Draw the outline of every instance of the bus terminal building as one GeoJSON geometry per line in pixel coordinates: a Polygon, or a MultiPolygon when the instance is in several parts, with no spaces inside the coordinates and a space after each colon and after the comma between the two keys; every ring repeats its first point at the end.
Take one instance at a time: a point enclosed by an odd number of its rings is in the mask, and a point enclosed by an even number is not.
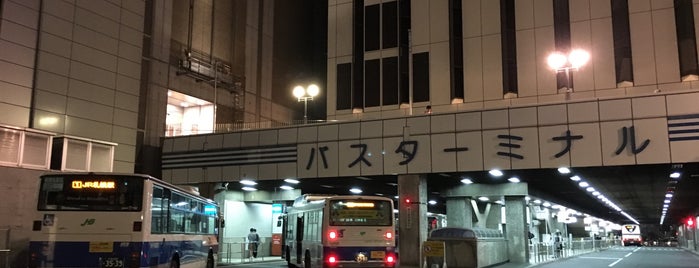
{"type": "MultiPolygon", "coordinates": [[[[249,222],[272,220],[280,211],[259,213],[254,207],[294,199],[301,192],[242,192],[228,185],[242,180],[279,181],[289,178],[321,182],[325,179],[359,177],[374,179],[392,178],[396,181],[401,268],[420,266],[420,244],[427,239],[427,186],[435,173],[453,176],[470,172],[668,164],[694,164],[699,162],[699,131],[694,127],[699,116],[699,76],[695,5],[691,1],[609,0],[569,1],[335,0],[327,2],[327,31],[321,96],[327,103],[324,123],[287,125],[294,113],[275,94],[291,94],[291,81],[276,81],[276,75],[283,76],[275,60],[286,55],[275,50],[274,19],[276,1],[196,1],[193,7],[174,1],[26,1],[3,0],[2,17],[0,67],[0,132],[0,163],[0,194],[16,197],[0,205],[0,228],[11,230],[13,262],[20,263],[35,210],[38,175],[51,171],[106,171],[148,173],[174,184],[199,186],[203,196],[221,202],[225,211],[250,217],[241,228],[247,231],[249,222]],[[591,57],[584,66],[564,66],[554,71],[546,62],[553,51],[568,53],[575,49],[586,49],[591,57]],[[243,202],[244,206],[225,206],[231,200],[243,202]]],[[[502,228],[509,243],[509,261],[528,263],[532,208],[528,183],[476,183],[455,186],[439,193],[446,199],[447,226],[502,228]],[[505,210],[485,210],[471,203],[476,197],[493,196],[505,210]]],[[[223,230],[222,243],[243,238],[246,232],[223,230]]],[[[227,216],[228,226],[244,223],[242,217],[227,216]]],[[[276,232],[271,221],[264,232],[276,232]]]]}

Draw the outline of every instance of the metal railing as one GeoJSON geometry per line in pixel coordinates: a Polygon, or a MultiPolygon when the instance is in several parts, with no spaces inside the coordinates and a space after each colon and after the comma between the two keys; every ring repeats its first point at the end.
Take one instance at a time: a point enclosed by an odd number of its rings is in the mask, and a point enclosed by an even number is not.
{"type": "Polygon", "coordinates": [[[224,264],[251,263],[269,260],[276,258],[282,259],[280,256],[271,256],[271,242],[262,241],[258,243],[258,254],[256,258],[253,258],[249,247],[249,243],[242,241],[244,242],[233,242],[221,243],[220,249],[218,254],[219,260],[218,262],[224,264]]]}
{"type": "Polygon", "coordinates": [[[577,238],[572,241],[565,241],[560,243],[542,242],[529,244],[530,254],[530,264],[552,261],[561,258],[569,257],[607,249],[614,246],[620,246],[621,244],[619,240],[609,240],[607,239],[597,240],[586,238],[577,238]]]}
{"type": "Polygon", "coordinates": [[[309,120],[305,123],[304,120],[292,120],[290,121],[281,122],[277,121],[268,121],[246,122],[226,123],[216,124],[215,131],[217,133],[223,133],[250,130],[264,129],[285,127],[289,126],[310,125],[327,123],[340,122],[339,120],[309,120]]]}

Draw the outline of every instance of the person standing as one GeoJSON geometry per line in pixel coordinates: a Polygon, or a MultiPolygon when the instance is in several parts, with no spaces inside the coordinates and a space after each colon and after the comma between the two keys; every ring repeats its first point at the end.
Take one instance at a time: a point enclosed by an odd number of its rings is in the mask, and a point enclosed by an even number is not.
{"type": "Polygon", "coordinates": [[[255,228],[250,228],[250,232],[247,237],[249,250],[251,255],[250,257],[252,258],[256,258],[257,256],[257,252],[259,244],[259,236],[257,233],[255,228]]]}

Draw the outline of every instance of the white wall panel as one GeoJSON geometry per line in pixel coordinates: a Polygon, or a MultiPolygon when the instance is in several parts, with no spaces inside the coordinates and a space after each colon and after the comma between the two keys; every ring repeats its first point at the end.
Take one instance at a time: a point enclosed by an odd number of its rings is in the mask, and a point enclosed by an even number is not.
{"type": "MultiPolygon", "coordinates": [[[[585,124],[572,124],[569,126],[570,134],[574,136],[577,135],[583,136],[582,139],[571,141],[571,146],[568,154],[571,160],[571,166],[577,167],[580,166],[602,166],[602,158],[600,132],[600,128],[599,123],[587,123],[585,124]]],[[[558,141],[561,145],[562,151],[565,145],[565,141],[558,141]]]]}
{"type": "MultiPolygon", "coordinates": [[[[382,175],[384,172],[384,155],[382,152],[384,151],[382,138],[376,138],[374,139],[365,139],[360,142],[367,145],[367,151],[365,157],[370,164],[370,165],[361,162],[356,166],[361,166],[361,175],[382,175]]],[[[391,153],[390,151],[385,153],[391,153]]]]}
{"type": "Polygon", "coordinates": [[[646,140],[650,141],[647,147],[641,152],[635,155],[637,164],[645,164],[670,163],[670,151],[667,127],[667,118],[655,118],[653,119],[648,119],[634,120],[633,123],[635,127],[636,143],[638,148],[646,140]]]}
{"type": "Polygon", "coordinates": [[[570,123],[595,122],[599,121],[599,115],[598,102],[583,102],[581,103],[574,103],[568,104],[568,120],[570,123]]]}
{"type": "Polygon", "coordinates": [[[517,39],[517,60],[518,94],[519,97],[537,96],[537,69],[536,42],[534,30],[529,29],[525,30],[517,31],[516,37],[517,39]]]}
{"type": "Polygon", "coordinates": [[[358,140],[346,140],[338,142],[339,152],[339,163],[338,170],[339,176],[358,176],[362,173],[360,168],[363,163],[357,164],[350,168],[349,165],[353,162],[359,157],[361,152],[361,148],[351,148],[351,145],[355,144],[359,144],[362,142],[358,140]]]}
{"type": "MultiPolygon", "coordinates": [[[[653,35],[653,43],[655,50],[657,75],[658,83],[680,82],[679,58],[678,51],[674,9],[670,8],[665,9],[652,11],[653,35]]],[[[670,4],[672,7],[672,0],[670,4]]]]}
{"type": "Polygon", "coordinates": [[[415,0],[410,2],[411,4],[411,30],[412,42],[413,46],[429,44],[430,42],[430,2],[432,1],[426,0],[415,0]]]}
{"type": "Polygon", "coordinates": [[[538,121],[537,120],[537,107],[528,107],[526,108],[514,108],[509,110],[509,127],[513,127],[536,126],[538,121]]]}
{"type": "Polygon", "coordinates": [[[369,138],[373,138],[382,137],[383,133],[382,132],[382,128],[383,122],[380,120],[376,120],[374,121],[365,121],[361,122],[361,137],[362,139],[369,138]]]}
{"type": "Polygon", "coordinates": [[[189,168],[188,171],[187,179],[187,183],[195,183],[200,182],[205,180],[204,175],[203,168],[199,167],[195,168],[189,168]]]}
{"type": "Polygon", "coordinates": [[[600,120],[603,121],[627,119],[632,119],[631,106],[631,99],[618,99],[620,100],[599,101],[600,120]]]}
{"type": "Polygon", "coordinates": [[[241,133],[225,133],[223,139],[223,147],[226,148],[236,148],[241,147],[241,133]]]}
{"type": "Polygon", "coordinates": [[[568,113],[566,105],[554,105],[540,106],[536,109],[538,109],[538,117],[539,125],[546,125],[563,124],[567,123],[567,113],[568,113]]]}
{"type": "Polygon", "coordinates": [[[483,87],[483,66],[481,37],[475,37],[473,38],[468,38],[464,39],[463,44],[464,53],[463,57],[464,69],[464,78],[465,102],[469,102],[482,101],[484,96],[483,87]]]}
{"type": "Polygon", "coordinates": [[[551,138],[565,135],[567,128],[565,125],[556,125],[558,126],[539,127],[539,142],[540,152],[541,168],[555,168],[563,166],[570,166],[570,157],[569,153],[556,159],[555,155],[560,152],[563,148],[560,141],[555,141],[551,138]]]}
{"type": "Polygon", "coordinates": [[[429,20],[421,22],[429,24],[430,38],[430,43],[444,42],[449,40],[449,17],[448,0],[429,0],[429,20]]]}
{"type": "Polygon", "coordinates": [[[337,177],[338,175],[339,167],[344,164],[345,166],[349,163],[340,163],[338,158],[340,149],[338,146],[338,142],[318,142],[318,148],[328,147],[324,153],[326,161],[328,165],[326,168],[323,162],[323,157],[319,149],[318,151],[317,149],[315,157],[316,159],[314,164],[317,168],[319,177],[337,177]]]}
{"type": "Polygon", "coordinates": [[[590,13],[591,11],[590,6],[591,4],[589,0],[573,0],[569,2],[569,13],[571,22],[577,22],[587,20],[589,20],[591,15],[590,13]]]}
{"type": "Polygon", "coordinates": [[[205,147],[206,136],[200,135],[196,135],[198,136],[191,136],[189,140],[188,149],[190,151],[200,151],[204,149],[205,147]]]}
{"type": "Polygon", "coordinates": [[[329,125],[322,125],[318,126],[318,141],[336,141],[338,138],[338,128],[339,128],[337,124],[331,124],[329,125]]]}
{"type": "MultiPolygon", "coordinates": [[[[591,25],[589,21],[584,21],[582,22],[571,23],[570,27],[571,29],[571,44],[573,48],[581,48],[593,53],[591,39],[591,25]]],[[[586,65],[573,72],[573,89],[578,92],[583,91],[590,91],[594,90],[594,66],[590,66],[591,62],[586,65]]]]}
{"type": "Polygon", "coordinates": [[[207,167],[204,172],[204,181],[209,182],[221,182],[222,180],[222,167],[218,166],[214,167],[207,167]]]}
{"type": "Polygon", "coordinates": [[[277,173],[278,179],[294,178],[298,178],[297,171],[297,163],[281,163],[277,164],[277,173]]]}
{"type": "Polygon", "coordinates": [[[406,119],[393,119],[391,120],[383,120],[383,131],[384,137],[393,136],[401,136],[402,138],[404,126],[406,125],[406,119]]]}
{"type": "Polygon", "coordinates": [[[354,123],[349,123],[339,124],[339,131],[338,135],[340,140],[353,139],[359,139],[360,137],[360,124],[361,123],[358,122],[354,123]]]}
{"type": "MultiPolygon", "coordinates": [[[[338,22],[342,19],[338,16],[337,5],[332,5],[328,2],[328,11],[327,15],[328,20],[327,25],[327,57],[332,58],[336,57],[337,50],[336,45],[338,44],[337,40],[338,36],[345,36],[343,35],[339,35],[338,22]]],[[[328,66],[332,66],[329,63],[328,66]]],[[[347,34],[346,32],[342,34],[347,34]]]]}
{"type": "Polygon", "coordinates": [[[500,3],[500,1],[483,0],[481,1],[482,35],[488,35],[499,34],[501,31],[500,3]]]}
{"type": "Polygon", "coordinates": [[[258,165],[244,165],[240,166],[240,179],[259,179],[258,170],[259,169],[258,165]]]}
{"type": "Polygon", "coordinates": [[[223,148],[223,135],[221,134],[214,134],[210,135],[206,135],[206,150],[218,150],[222,148],[223,148]]]}
{"type": "Polygon", "coordinates": [[[454,132],[455,130],[455,118],[454,114],[450,114],[446,115],[437,115],[431,116],[431,133],[454,132]]]}
{"type": "Polygon", "coordinates": [[[259,144],[257,145],[261,146],[276,145],[278,141],[278,136],[276,128],[275,130],[264,130],[259,132],[259,144]]]}
{"type": "Polygon", "coordinates": [[[318,147],[316,143],[310,143],[306,144],[297,144],[297,155],[296,168],[299,179],[300,178],[317,177],[318,173],[318,160],[319,156],[318,147]],[[308,164],[311,159],[311,152],[315,152],[314,153],[313,161],[310,166],[308,164]]]}
{"type": "Polygon", "coordinates": [[[277,179],[277,164],[260,164],[258,167],[258,178],[261,179],[277,179]]]}
{"type": "MultiPolygon", "coordinates": [[[[621,121],[601,122],[601,131],[602,147],[603,165],[607,166],[612,165],[627,165],[636,164],[634,155],[631,151],[629,143],[625,148],[618,156],[615,152],[621,147],[623,138],[622,133],[623,126],[628,128],[632,126],[632,121],[630,120],[621,121]]],[[[643,139],[637,139],[639,146],[643,139]]]]}
{"type": "MultiPolygon", "coordinates": [[[[483,155],[484,167],[486,170],[495,169],[511,169],[510,157],[505,156],[501,156],[496,153],[500,152],[511,152],[508,148],[503,147],[498,144],[503,143],[507,143],[510,141],[498,138],[498,135],[507,135],[510,131],[507,129],[500,129],[498,130],[488,130],[482,132],[483,148],[483,155]]],[[[521,142],[513,141],[521,144],[521,142]]]]}
{"type": "Polygon", "coordinates": [[[699,148],[699,140],[693,140],[691,141],[678,141],[670,142],[671,151],[672,155],[672,162],[674,163],[695,162],[699,161],[699,154],[695,153],[697,152],[696,148],[699,148]]]}
{"type": "Polygon", "coordinates": [[[444,149],[452,148],[456,148],[456,138],[454,133],[447,133],[443,134],[435,134],[431,135],[431,156],[432,164],[431,162],[433,172],[452,172],[457,170],[457,152],[445,152],[444,149]]]}
{"type": "MultiPolygon", "coordinates": [[[[648,85],[656,83],[656,74],[655,69],[651,66],[656,66],[655,57],[655,51],[653,47],[653,32],[648,29],[653,29],[652,19],[650,12],[644,12],[642,13],[631,13],[629,16],[631,45],[632,49],[633,68],[634,85],[648,85]]],[[[631,8],[631,3],[629,3],[629,8],[631,8]]]]}
{"type": "Polygon", "coordinates": [[[599,89],[616,88],[616,75],[614,57],[613,31],[611,17],[601,18],[590,22],[591,31],[590,36],[591,40],[590,53],[592,56],[589,65],[583,68],[592,71],[594,79],[594,89],[599,89]]]}
{"type": "Polygon", "coordinates": [[[628,1],[629,14],[630,13],[634,13],[650,11],[651,7],[651,1],[657,1],[655,0],[635,0],[631,1],[628,1]]]}
{"type": "Polygon", "coordinates": [[[699,113],[699,105],[697,105],[699,102],[699,93],[688,93],[690,94],[668,95],[667,98],[667,106],[668,116],[676,115],[680,115],[691,114],[699,113]]]}
{"type": "MultiPolygon", "coordinates": [[[[407,164],[407,172],[412,174],[419,173],[427,173],[431,172],[431,153],[429,148],[431,148],[430,135],[422,135],[418,136],[411,136],[407,141],[417,141],[418,146],[414,159],[407,164]]],[[[412,146],[407,145],[403,148],[412,153],[412,146]]],[[[402,157],[400,153],[398,153],[399,156],[402,157]]]]}
{"type": "Polygon", "coordinates": [[[317,141],[317,136],[318,134],[317,127],[302,127],[298,128],[298,136],[297,141],[298,143],[315,142],[317,141]]]}
{"type": "Polygon", "coordinates": [[[456,153],[457,157],[457,167],[458,171],[478,171],[483,170],[484,160],[482,141],[482,133],[478,130],[473,132],[464,132],[456,134],[456,146],[460,148],[468,148],[468,150],[456,153]]]}
{"type": "Polygon", "coordinates": [[[403,139],[402,137],[396,137],[392,138],[384,138],[383,143],[386,153],[384,156],[384,174],[405,174],[407,171],[407,165],[399,165],[400,162],[404,160],[403,155],[398,153],[394,153],[396,148],[398,148],[403,139]]]}
{"type": "Polygon", "coordinates": [[[430,76],[430,102],[432,105],[451,104],[450,87],[450,75],[451,71],[449,67],[449,42],[443,42],[441,43],[432,43],[430,46],[429,62],[430,64],[429,68],[430,76]]]}
{"type": "Polygon", "coordinates": [[[522,137],[523,141],[513,141],[513,143],[520,144],[522,148],[512,148],[512,153],[523,156],[523,159],[511,158],[511,163],[512,169],[523,169],[540,168],[539,147],[538,140],[539,142],[538,128],[534,127],[530,127],[528,128],[515,128],[510,130],[510,134],[514,136],[522,137]]]}
{"type": "MultiPolygon", "coordinates": [[[[520,0],[515,2],[515,21],[517,30],[530,29],[534,28],[534,7],[533,0],[520,0]]],[[[519,38],[518,40],[518,46],[519,44],[519,38]]]]}
{"type": "Polygon", "coordinates": [[[245,131],[247,132],[242,132],[241,137],[241,147],[254,147],[259,145],[260,137],[260,132],[258,131],[245,131]]]}
{"type": "MultiPolygon", "coordinates": [[[[352,7],[352,3],[343,4],[337,5],[337,18],[336,25],[337,31],[336,52],[337,56],[347,56],[352,55],[352,36],[353,31],[352,26],[353,11],[352,7]]],[[[332,31],[332,29],[328,27],[328,31],[332,31]]]]}
{"type": "Polygon", "coordinates": [[[430,122],[431,116],[421,116],[419,117],[409,117],[407,120],[407,125],[409,128],[409,134],[412,135],[429,134],[430,132],[430,122]]]}
{"type": "Polygon", "coordinates": [[[298,128],[283,128],[283,129],[279,129],[278,132],[279,137],[278,142],[280,144],[295,144],[297,141],[298,128]]]}
{"type": "Polygon", "coordinates": [[[188,175],[188,170],[186,169],[172,169],[170,175],[170,182],[174,184],[185,184],[189,181],[187,181],[188,175]]]}
{"type": "Polygon", "coordinates": [[[482,112],[482,129],[490,129],[507,128],[509,125],[509,111],[505,109],[500,110],[491,110],[482,112]]]}
{"type": "MultiPolygon", "coordinates": [[[[331,116],[336,114],[337,104],[337,62],[336,58],[328,58],[326,67],[327,74],[326,72],[327,79],[326,86],[327,88],[325,93],[326,99],[326,111],[327,115],[331,116]]],[[[330,119],[329,117],[325,119],[330,119]]]]}
{"type": "Polygon", "coordinates": [[[241,180],[240,173],[240,166],[223,166],[222,169],[222,176],[224,181],[237,181],[241,180]]]}
{"type": "MultiPolygon", "coordinates": [[[[548,26],[535,29],[536,50],[535,58],[538,95],[548,95],[557,93],[556,78],[555,72],[550,68],[546,62],[546,58],[550,52],[555,50],[554,35],[554,30],[552,26],[548,26]]],[[[534,0],[538,2],[542,0],[534,0]]]]}
{"type": "Polygon", "coordinates": [[[666,115],[665,97],[661,96],[654,96],[656,97],[635,98],[631,99],[632,103],[633,118],[656,117],[665,117],[666,115]]]}
{"type": "Polygon", "coordinates": [[[543,27],[553,26],[553,1],[545,0],[533,0],[534,10],[534,22],[536,28],[543,27]]]}
{"type": "Polygon", "coordinates": [[[481,4],[482,0],[462,0],[462,30],[464,38],[475,37],[481,36],[481,4]]]}
{"type": "Polygon", "coordinates": [[[456,131],[462,131],[481,130],[482,115],[481,112],[472,112],[470,113],[460,113],[455,115],[456,121],[456,131]]]}
{"type": "Polygon", "coordinates": [[[484,99],[489,100],[497,100],[503,98],[503,84],[502,57],[501,36],[497,33],[496,35],[484,36],[482,40],[483,44],[483,49],[482,53],[483,57],[483,81],[484,99]]]}

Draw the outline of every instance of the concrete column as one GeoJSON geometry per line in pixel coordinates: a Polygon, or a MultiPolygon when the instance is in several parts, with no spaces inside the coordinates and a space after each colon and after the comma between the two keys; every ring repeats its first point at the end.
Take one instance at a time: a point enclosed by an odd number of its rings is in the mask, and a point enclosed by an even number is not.
{"type": "Polygon", "coordinates": [[[513,263],[527,263],[529,258],[529,249],[527,239],[528,233],[528,229],[526,225],[526,204],[524,196],[505,196],[506,218],[507,222],[506,227],[506,238],[508,241],[509,260],[513,263]]]}
{"type": "Polygon", "coordinates": [[[492,204],[488,203],[481,204],[485,207],[484,208],[482,212],[480,208],[477,201],[472,199],[473,200],[470,200],[474,213],[476,216],[476,221],[474,224],[475,227],[482,228],[486,228],[486,224],[488,219],[488,215],[490,214],[491,205],[492,204]]]}
{"type": "Polygon", "coordinates": [[[473,228],[473,212],[472,208],[468,199],[460,197],[461,198],[448,198],[446,203],[447,225],[448,227],[473,228]]]}
{"type": "Polygon", "coordinates": [[[398,241],[399,257],[399,265],[403,268],[416,268],[421,267],[422,253],[421,246],[423,241],[427,240],[427,196],[426,175],[399,175],[397,180],[398,182],[399,206],[399,237],[398,241]],[[405,199],[409,198],[413,204],[406,204],[405,199]]]}
{"type": "Polygon", "coordinates": [[[487,218],[485,225],[486,228],[495,229],[500,229],[500,226],[502,219],[501,211],[502,205],[496,203],[492,203],[487,218]]]}

